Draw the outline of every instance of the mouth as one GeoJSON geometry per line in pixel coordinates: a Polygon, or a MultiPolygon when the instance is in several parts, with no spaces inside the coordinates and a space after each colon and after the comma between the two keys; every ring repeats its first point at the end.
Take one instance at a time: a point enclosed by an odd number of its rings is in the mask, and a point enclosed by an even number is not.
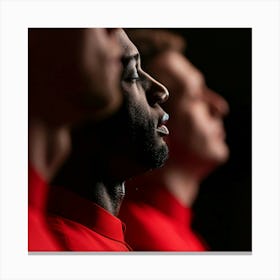
{"type": "Polygon", "coordinates": [[[161,136],[165,136],[169,135],[169,131],[167,127],[165,125],[169,118],[169,115],[166,113],[164,113],[162,117],[160,119],[158,123],[158,125],[156,129],[156,130],[161,136]]]}
{"type": "Polygon", "coordinates": [[[222,126],[218,128],[216,132],[216,136],[218,139],[225,140],[226,136],[226,134],[225,130],[223,126],[222,126]]]}
{"type": "Polygon", "coordinates": [[[226,138],[226,132],[223,130],[221,130],[219,134],[219,138],[221,138],[223,140],[227,139],[226,138]]]}

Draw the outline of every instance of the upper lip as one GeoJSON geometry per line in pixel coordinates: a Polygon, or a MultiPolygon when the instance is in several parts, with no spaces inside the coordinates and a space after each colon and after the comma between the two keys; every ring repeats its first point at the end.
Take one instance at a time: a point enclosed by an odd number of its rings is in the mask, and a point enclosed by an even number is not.
{"type": "Polygon", "coordinates": [[[168,120],[169,119],[169,115],[168,114],[164,112],[164,113],[159,119],[158,124],[156,129],[158,133],[160,133],[161,136],[165,136],[170,134],[169,133],[168,129],[165,125],[165,124],[168,120]]]}
{"type": "Polygon", "coordinates": [[[220,130],[218,133],[219,136],[224,139],[226,138],[226,133],[224,129],[223,128],[221,129],[220,130]]]}
{"type": "Polygon", "coordinates": [[[158,127],[160,127],[162,125],[167,124],[165,123],[169,120],[169,116],[165,111],[164,113],[159,119],[157,128],[158,127]]]}
{"type": "Polygon", "coordinates": [[[224,127],[222,123],[218,124],[215,128],[215,134],[224,139],[226,136],[226,132],[224,127]]]}

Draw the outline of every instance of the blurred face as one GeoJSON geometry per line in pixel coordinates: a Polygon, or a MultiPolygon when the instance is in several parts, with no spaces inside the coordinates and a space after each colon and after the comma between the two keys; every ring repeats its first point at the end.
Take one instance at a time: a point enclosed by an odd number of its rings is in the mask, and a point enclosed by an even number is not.
{"type": "Polygon", "coordinates": [[[93,141],[95,141],[94,148],[98,150],[103,161],[103,166],[110,171],[110,176],[113,172],[117,176],[123,177],[125,171],[125,178],[139,174],[149,169],[159,167],[166,161],[168,154],[168,149],[163,137],[169,134],[166,126],[164,125],[168,118],[168,116],[159,105],[167,100],[169,94],[166,88],[152,78],[141,69],[140,63],[139,52],[129,39],[123,30],[117,30],[116,35],[122,51],[122,64],[123,68],[121,78],[121,89],[123,96],[123,103],[119,111],[110,118],[99,123],[86,130],[90,132],[86,137],[89,147],[93,146],[93,141]]]}
{"type": "Polygon", "coordinates": [[[51,125],[62,125],[75,123],[85,118],[90,117],[97,119],[103,118],[119,107],[121,103],[121,98],[119,82],[121,72],[120,57],[120,48],[115,36],[115,30],[110,30],[98,28],[30,28],[28,35],[28,44],[29,51],[28,55],[29,101],[29,112],[30,116],[42,119],[51,125]]]}
{"type": "Polygon", "coordinates": [[[156,58],[150,66],[151,73],[169,89],[171,97],[167,104],[168,108],[167,110],[171,115],[169,123],[169,127],[172,133],[169,138],[169,146],[171,155],[190,164],[195,162],[202,163],[223,163],[228,157],[229,151],[225,141],[225,133],[223,125],[223,116],[228,112],[228,104],[222,97],[207,87],[203,76],[200,71],[193,66],[183,55],[175,52],[168,52],[156,58]]]}

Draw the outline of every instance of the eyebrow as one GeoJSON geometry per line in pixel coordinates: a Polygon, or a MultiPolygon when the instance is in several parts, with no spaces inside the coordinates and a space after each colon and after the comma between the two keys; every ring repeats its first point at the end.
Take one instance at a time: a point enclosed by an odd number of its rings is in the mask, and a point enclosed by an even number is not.
{"type": "Polygon", "coordinates": [[[125,65],[126,65],[132,60],[138,61],[139,59],[139,53],[136,53],[136,54],[128,56],[123,56],[121,59],[121,60],[124,66],[125,65]]]}

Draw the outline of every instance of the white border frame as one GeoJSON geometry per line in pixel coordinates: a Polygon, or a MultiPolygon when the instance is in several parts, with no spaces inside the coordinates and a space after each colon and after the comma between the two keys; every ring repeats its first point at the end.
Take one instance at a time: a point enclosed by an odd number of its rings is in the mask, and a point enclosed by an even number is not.
{"type": "Polygon", "coordinates": [[[279,1],[255,1],[251,0],[235,1],[111,1],[1,1],[1,26],[1,82],[0,116],[1,126],[1,173],[0,214],[1,222],[0,249],[0,279],[161,279],[267,279],[280,279],[279,236],[279,118],[279,5],[279,1]],[[27,27],[64,27],[229,27],[253,27],[253,33],[253,249],[252,255],[205,254],[201,255],[83,255],[74,254],[68,255],[61,254],[53,255],[27,255],[27,27]]]}

